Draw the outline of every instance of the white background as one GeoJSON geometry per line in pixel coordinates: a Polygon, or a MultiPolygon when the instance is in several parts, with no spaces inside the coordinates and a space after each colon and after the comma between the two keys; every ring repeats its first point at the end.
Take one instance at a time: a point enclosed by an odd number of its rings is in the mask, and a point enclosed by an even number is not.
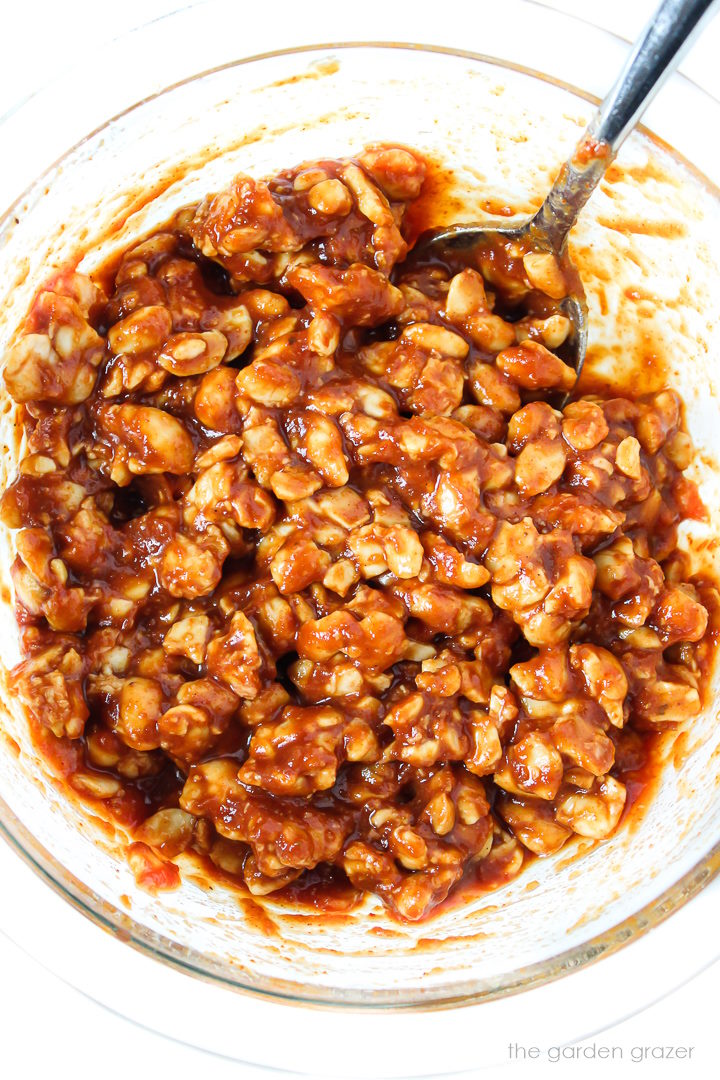
{"type": "MultiPolygon", "coordinates": [[[[271,1076],[267,1071],[239,1065],[169,1041],[108,1012],[61,981],[11,943],[13,926],[5,917],[0,880],[0,1076],[20,1080],[46,1074],[57,1080],[73,1077],[83,1080],[119,1080],[128,1077],[210,1077],[214,1080],[271,1076]]],[[[476,1074],[483,1077],[506,1077],[510,1080],[606,1076],[610,1068],[614,1077],[702,1077],[717,1074],[718,1038],[717,1002],[720,997],[720,965],[713,965],[690,983],[644,1012],[575,1049],[576,1060],[556,1062],[530,1061],[476,1074]],[[635,1048],[664,1046],[694,1047],[689,1061],[635,1063],[635,1048]],[[613,1063],[589,1058],[594,1045],[621,1048],[613,1063]]],[[[67,66],[82,65],[84,55],[105,40],[182,6],[179,0],[123,0],[119,4],[98,0],[6,0],[0,22],[0,38],[4,46],[0,63],[0,115],[67,66]]],[[[635,37],[657,3],[653,0],[545,0],[546,6],[567,11],[629,38],[635,37]]],[[[457,46],[482,51],[482,13],[503,0],[431,0],[440,20],[450,18],[458,29],[457,46]]],[[[718,17],[683,63],[683,71],[715,96],[720,98],[720,21],[718,17]]],[[[346,5],[355,30],[360,19],[366,24],[366,39],[382,39],[382,9],[387,0],[363,0],[362,5],[346,5]]],[[[322,15],[325,4],[342,4],[342,0],[313,0],[308,5],[307,42],[322,41],[322,15]]],[[[248,19],[268,17],[280,20],[285,0],[270,0],[264,5],[247,4],[248,19]]],[[[412,40],[412,12],[429,0],[399,1],[408,11],[407,40],[412,40]]],[[[521,1017],[517,1039],[522,1040],[521,1017]]],[[[109,76],[122,79],[122,71],[109,76]]]]}

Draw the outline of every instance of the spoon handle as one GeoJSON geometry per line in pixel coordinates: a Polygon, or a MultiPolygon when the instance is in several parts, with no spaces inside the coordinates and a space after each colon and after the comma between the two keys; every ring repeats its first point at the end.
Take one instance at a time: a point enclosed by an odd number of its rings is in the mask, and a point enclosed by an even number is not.
{"type": "Polygon", "coordinates": [[[578,214],[601,179],[628,134],[632,130],[655,95],[678,64],[696,37],[717,8],[720,0],[663,0],[633,48],[617,80],[595,113],[569,160],[564,164],[544,202],[533,219],[531,231],[536,242],[557,251],[562,249],[578,214]]]}

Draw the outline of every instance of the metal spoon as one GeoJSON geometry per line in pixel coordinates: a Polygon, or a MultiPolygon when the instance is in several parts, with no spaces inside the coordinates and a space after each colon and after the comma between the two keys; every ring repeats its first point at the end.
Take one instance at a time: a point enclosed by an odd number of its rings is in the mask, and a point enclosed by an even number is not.
{"type": "Polygon", "coordinates": [[[411,255],[413,264],[442,260],[444,255],[462,255],[463,261],[477,249],[490,247],[499,240],[521,241],[523,249],[553,253],[559,258],[570,291],[560,306],[573,327],[565,349],[564,360],[580,373],[584,361],[587,344],[587,308],[580,278],[567,253],[566,241],[579,213],[614,159],[620,147],[660,88],[713,14],[720,0],[664,0],[636,43],[616,82],[595,113],[570,158],[563,166],[542,205],[534,216],[510,224],[504,218],[490,218],[481,224],[463,224],[427,231],[418,238],[411,255]]]}

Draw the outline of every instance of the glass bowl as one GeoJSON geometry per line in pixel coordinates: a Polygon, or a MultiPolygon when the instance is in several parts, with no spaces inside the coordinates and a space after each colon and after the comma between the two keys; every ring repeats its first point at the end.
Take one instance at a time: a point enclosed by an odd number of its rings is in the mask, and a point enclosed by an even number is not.
{"type": "MultiPolygon", "coordinates": [[[[59,265],[82,258],[85,270],[242,170],[260,176],[302,160],[347,155],[374,141],[398,141],[433,154],[453,171],[453,193],[438,207],[438,222],[481,217],[489,199],[526,213],[536,206],[591,114],[589,93],[602,91],[623,57],[624,44],[599,30],[516,0],[497,10],[477,40],[489,56],[430,45],[348,43],[312,46],[235,59],[242,19],[238,6],[224,2],[192,7],[115,42],[80,71],[34,97],[1,122],[14,191],[29,183],[0,221],[0,350],[11,340],[37,287],[59,265]],[[166,47],[180,40],[193,42],[192,53],[166,47]],[[209,24],[224,28],[216,41],[203,31],[209,24]],[[103,79],[101,72],[123,71],[121,80],[103,79]]],[[[0,713],[0,831],[46,881],[93,921],[146,955],[126,961],[152,983],[147,957],[206,982],[183,978],[175,990],[195,1002],[211,984],[215,1003],[232,988],[269,1000],[390,1012],[480,1004],[483,1027],[494,1005],[582,970],[659,923],[711,880],[720,866],[720,733],[717,692],[701,717],[666,748],[669,760],[649,806],[604,844],[581,843],[533,865],[503,891],[469,899],[425,923],[399,926],[371,901],[345,917],[304,914],[242,898],[218,885],[207,892],[186,866],[180,891],[152,896],[138,888],[122,852],[129,839],[62,794],[28,738],[24,717],[3,683],[0,713]]],[[[573,233],[572,249],[587,289],[591,316],[591,369],[606,376],[656,355],[667,358],[667,380],[684,394],[689,426],[702,453],[695,472],[715,524],[699,527],[686,541],[705,561],[716,551],[720,504],[716,444],[720,304],[720,201],[711,181],[720,178],[718,154],[703,136],[720,118],[720,106],[678,75],[653,106],[652,125],[687,161],[644,132],[634,134],[573,233]]],[[[8,581],[11,542],[1,537],[0,649],[6,668],[18,657],[8,581]]],[[[3,395],[1,479],[12,476],[22,444],[11,403],[3,395]]],[[[599,1026],[595,1017],[571,1009],[554,1025],[560,1042],[599,1026]]],[[[248,1050],[251,1033],[237,1050],[238,1056],[273,1064],[298,1063],[278,1048],[248,1050]]],[[[256,48],[303,38],[293,22],[261,32],[256,48]]],[[[236,1052],[208,1017],[204,1034],[185,1036],[224,1053],[236,1052]]],[[[413,32],[435,37],[435,26],[421,17],[413,32]]],[[[455,1068],[480,1063],[467,1045],[455,1068]]],[[[390,39],[400,26],[392,10],[383,29],[390,39]]],[[[407,1053],[429,1067],[433,1054],[407,1053]]]]}

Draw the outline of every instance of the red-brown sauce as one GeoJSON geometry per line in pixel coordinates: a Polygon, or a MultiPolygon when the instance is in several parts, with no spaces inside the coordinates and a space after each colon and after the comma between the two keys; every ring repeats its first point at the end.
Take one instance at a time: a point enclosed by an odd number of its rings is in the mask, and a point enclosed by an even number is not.
{"type": "Polygon", "coordinates": [[[153,892],[178,886],[177,856],[193,857],[200,875],[311,913],[341,916],[374,891],[399,918],[416,919],[503,885],[531,861],[578,835],[600,841],[641,811],[658,780],[662,734],[697,714],[716,650],[719,596],[676,549],[678,522],[705,514],[697,490],[683,472],[692,455],[678,396],[665,388],[662,357],[644,355],[642,377],[611,389],[587,376],[578,387],[562,356],[568,328],[561,301],[574,281],[570,269],[511,241],[486,245],[473,261],[404,262],[407,249],[424,230],[461,213],[450,173],[406,148],[374,148],[354,162],[323,161],[279,174],[266,186],[247,179],[187,210],[88,280],[62,271],[39,293],[6,371],[7,388],[24,407],[30,455],[1,501],[4,522],[20,531],[14,576],[25,661],[13,675],[42,754],[73,791],[132,835],[127,854],[139,885],[153,892]]]}

